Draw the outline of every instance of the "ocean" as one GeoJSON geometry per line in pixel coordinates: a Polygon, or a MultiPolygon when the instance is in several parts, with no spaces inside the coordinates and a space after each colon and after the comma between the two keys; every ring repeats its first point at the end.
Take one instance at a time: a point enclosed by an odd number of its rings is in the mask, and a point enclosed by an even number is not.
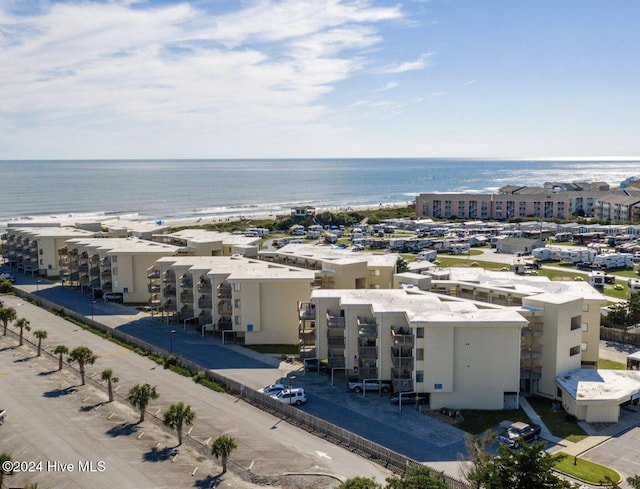
{"type": "Polygon", "coordinates": [[[352,207],[409,203],[421,192],[439,192],[489,193],[507,184],[535,186],[548,182],[603,181],[616,186],[623,180],[640,173],[640,160],[608,161],[526,161],[452,159],[380,159],[193,160],[146,160],[0,161],[0,228],[5,228],[8,222],[43,222],[59,220],[97,220],[118,216],[124,219],[147,222],[167,222],[194,219],[204,221],[242,215],[271,214],[287,214],[293,206],[309,205],[321,209],[335,209],[352,207]]]}

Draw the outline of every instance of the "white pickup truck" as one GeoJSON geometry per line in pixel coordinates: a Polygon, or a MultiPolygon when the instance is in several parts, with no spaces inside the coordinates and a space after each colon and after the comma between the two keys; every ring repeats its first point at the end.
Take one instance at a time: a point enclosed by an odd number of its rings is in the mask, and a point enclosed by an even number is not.
{"type": "Polygon", "coordinates": [[[348,385],[349,389],[357,393],[361,393],[365,387],[367,391],[380,391],[385,393],[390,391],[390,386],[386,383],[376,380],[368,380],[364,381],[349,382],[348,385]]]}

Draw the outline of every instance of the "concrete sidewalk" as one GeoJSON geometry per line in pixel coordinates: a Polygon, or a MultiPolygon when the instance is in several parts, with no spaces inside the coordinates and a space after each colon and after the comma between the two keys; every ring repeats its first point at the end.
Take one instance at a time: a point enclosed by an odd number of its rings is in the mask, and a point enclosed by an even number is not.
{"type": "Polygon", "coordinates": [[[555,444],[561,444],[570,443],[562,439],[551,434],[551,433],[540,417],[537,413],[529,403],[524,396],[520,396],[520,405],[532,422],[541,426],[541,432],[540,437],[555,444]]]}

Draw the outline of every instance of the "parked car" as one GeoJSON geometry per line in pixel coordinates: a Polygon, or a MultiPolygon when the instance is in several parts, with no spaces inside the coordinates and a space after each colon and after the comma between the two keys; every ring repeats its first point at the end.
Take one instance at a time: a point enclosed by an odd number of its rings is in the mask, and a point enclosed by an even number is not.
{"type": "Polygon", "coordinates": [[[103,300],[106,302],[110,302],[123,303],[123,294],[121,293],[107,293],[103,294],[103,300]]]}
{"type": "Polygon", "coordinates": [[[520,422],[510,424],[503,433],[499,437],[499,441],[512,448],[517,448],[522,445],[523,442],[529,443],[529,442],[537,440],[542,428],[538,425],[533,423],[529,424],[520,422]]]}
{"type": "Polygon", "coordinates": [[[15,283],[15,277],[9,273],[4,273],[0,274],[0,279],[5,279],[12,283],[15,283]]]}
{"type": "Polygon", "coordinates": [[[275,384],[268,385],[258,390],[258,392],[266,394],[270,396],[277,394],[282,391],[288,388],[284,385],[279,383],[277,383],[275,384]]]}
{"type": "Polygon", "coordinates": [[[390,386],[386,383],[376,380],[369,380],[365,382],[362,381],[350,382],[348,384],[349,389],[357,393],[363,392],[364,387],[368,391],[380,391],[385,393],[390,391],[390,386]]]}
{"type": "Polygon", "coordinates": [[[308,359],[304,360],[305,369],[306,371],[315,372],[319,371],[322,372],[330,372],[329,364],[327,359],[320,359],[320,360],[311,358],[313,359],[308,359]]]}
{"type": "Polygon", "coordinates": [[[277,394],[271,395],[271,398],[275,399],[286,404],[299,406],[307,401],[305,392],[303,388],[294,388],[290,389],[286,389],[281,391],[277,394]]]}
{"type": "Polygon", "coordinates": [[[397,405],[400,404],[401,399],[402,405],[411,404],[415,404],[417,399],[417,404],[427,404],[429,401],[429,393],[421,393],[403,392],[401,397],[399,393],[393,394],[390,399],[390,403],[397,405]]]}

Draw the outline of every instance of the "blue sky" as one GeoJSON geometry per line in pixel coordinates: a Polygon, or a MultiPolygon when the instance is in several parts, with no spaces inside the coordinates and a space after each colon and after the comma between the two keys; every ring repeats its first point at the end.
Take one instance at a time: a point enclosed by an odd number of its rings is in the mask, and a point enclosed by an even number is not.
{"type": "Polygon", "coordinates": [[[600,0],[409,0],[394,2],[359,0],[260,0],[226,1],[121,0],[97,1],[0,0],[0,159],[131,158],[460,157],[539,158],[640,157],[640,4],[635,0],[604,1],[600,0]]]}

